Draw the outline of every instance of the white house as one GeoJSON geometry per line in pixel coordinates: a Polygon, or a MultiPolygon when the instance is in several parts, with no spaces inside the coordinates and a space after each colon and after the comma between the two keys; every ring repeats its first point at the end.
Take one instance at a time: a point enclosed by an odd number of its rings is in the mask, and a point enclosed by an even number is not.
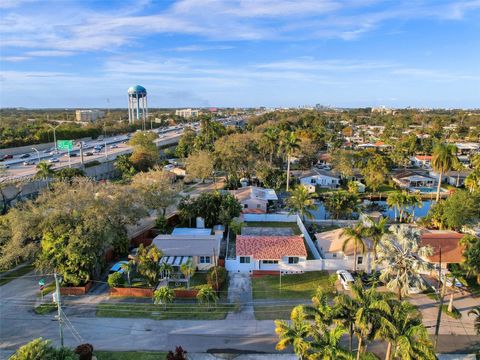
{"type": "Polygon", "coordinates": [[[431,166],[432,156],[426,155],[417,155],[413,157],[412,156],[411,161],[412,165],[422,168],[430,168],[431,166]]]}
{"type": "Polygon", "coordinates": [[[299,179],[301,184],[305,186],[310,192],[315,192],[317,186],[324,188],[335,188],[339,187],[341,178],[328,171],[327,171],[314,168],[306,172],[303,172],[297,175],[299,179]]]}
{"type": "Polygon", "coordinates": [[[169,235],[159,235],[154,238],[152,243],[164,254],[161,261],[173,266],[174,270],[178,271],[180,265],[190,260],[198,270],[206,270],[215,265],[218,258],[223,232],[221,229],[217,230],[212,235],[212,229],[186,228],[177,228],[169,235]]]}
{"type": "Polygon", "coordinates": [[[409,188],[413,190],[416,188],[434,188],[437,183],[436,179],[431,177],[426,174],[420,172],[420,170],[415,171],[409,170],[405,170],[407,171],[402,171],[392,174],[392,180],[396,183],[402,188],[409,188]]]}
{"type": "MultiPolygon", "coordinates": [[[[464,186],[465,180],[471,172],[470,170],[465,170],[463,171],[450,171],[443,174],[442,178],[442,182],[448,183],[448,184],[453,186],[458,187],[464,186]]],[[[432,171],[428,173],[438,181],[439,176],[436,172],[432,171]]]]}
{"type": "Polygon", "coordinates": [[[262,188],[253,186],[248,186],[235,190],[230,191],[235,198],[239,201],[243,208],[242,213],[266,213],[268,206],[269,202],[277,201],[278,199],[275,190],[262,188]]]}
{"type": "Polygon", "coordinates": [[[268,271],[297,272],[303,272],[301,264],[305,262],[307,257],[307,252],[305,247],[303,238],[300,236],[262,236],[240,235],[236,239],[236,263],[234,267],[239,272],[268,271]]]}

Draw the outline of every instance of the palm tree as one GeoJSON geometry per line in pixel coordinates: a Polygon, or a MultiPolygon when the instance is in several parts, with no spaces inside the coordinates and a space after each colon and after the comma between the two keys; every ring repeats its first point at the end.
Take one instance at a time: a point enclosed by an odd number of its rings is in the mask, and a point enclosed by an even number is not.
{"type": "Polygon", "coordinates": [[[420,194],[407,194],[406,197],[406,206],[411,207],[412,209],[412,220],[415,221],[415,209],[416,207],[420,208],[423,206],[423,202],[421,197],[420,194]]]}
{"type": "Polygon", "coordinates": [[[287,204],[290,209],[290,214],[298,213],[302,217],[302,221],[305,221],[305,217],[313,218],[312,210],[317,209],[313,199],[312,195],[304,185],[300,185],[295,188],[292,192],[290,197],[287,200],[287,204]]]}
{"type": "Polygon", "coordinates": [[[195,268],[191,259],[188,259],[188,261],[180,266],[180,270],[187,280],[187,289],[191,288],[190,287],[190,279],[195,273],[195,268]]]}
{"type": "Polygon", "coordinates": [[[299,142],[298,138],[294,132],[284,132],[282,137],[281,135],[281,144],[286,155],[287,161],[287,180],[286,191],[288,192],[289,190],[290,174],[290,158],[296,150],[300,148],[299,142]]]}
{"type": "Polygon", "coordinates": [[[386,202],[389,207],[394,209],[394,217],[395,223],[397,220],[397,209],[399,213],[400,212],[400,208],[402,201],[401,196],[402,196],[401,192],[397,191],[390,193],[387,197],[386,202]]]}
{"type": "Polygon", "coordinates": [[[343,360],[352,360],[355,358],[351,352],[344,349],[340,346],[340,341],[342,337],[346,332],[346,329],[341,325],[337,325],[330,329],[326,329],[322,333],[318,333],[314,335],[314,339],[312,343],[311,342],[312,354],[308,358],[312,360],[334,360],[338,359],[343,360]]]}
{"type": "Polygon", "coordinates": [[[434,350],[427,331],[422,321],[421,315],[413,305],[406,301],[399,302],[397,301],[391,301],[391,313],[385,318],[380,318],[380,327],[376,337],[384,339],[388,342],[387,350],[385,360],[390,360],[392,356],[396,359],[436,359],[434,350]]]}
{"type": "Polygon", "coordinates": [[[130,276],[132,271],[134,270],[135,266],[134,262],[132,260],[128,262],[121,265],[121,269],[125,272],[127,276],[127,281],[130,288],[131,286],[131,280],[130,276]]]}
{"type": "Polygon", "coordinates": [[[342,231],[342,235],[345,239],[342,246],[342,251],[345,253],[347,247],[350,242],[353,242],[354,269],[355,273],[357,269],[357,251],[359,247],[362,254],[364,254],[367,249],[366,243],[365,243],[364,239],[367,234],[367,228],[360,222],[353,227],[344,228],[342,231]]]}
{"type": "Polygon", "coordinates": [[[159,288],[154,292],[154,303],[157,304],[161,304],[164,306],[164,310],[166,310],[167,306],[168,303],[172,303],[174,300],[175,295],[173,289],[171,289],[167,286],[163,286],[159,288]]]}
{"type": "Polygon", "coordinates": [[[315,295],[312,299],[312,305],[305,306],[304,310],[306,314],[306,320],[313,320],[318,330],[322,332],[326,330],[328,326],[332,324],[335,313],[334,308],[331,307],[329,303],[330,301],[329,293],[319,287],[317,290],[315,295]]]}
{"type": "Polygon", "coordinates": [[[361,354],[366,352],[367,348],[366,341],[373,340],[377,335],[380,329],[380,324],[385,321],[391,312],[389,301],[391,297],[390,293],[379,293],[373,285],[370,289],[365,289],[362,284],[361,280],[358,279],[351,287],[353,298],[358,307],[355,316],[355,325],[354,330],[357,336],[358,340],[357,360],[361,358],[361,354]]]}
{"type": "Polygon", "coordinates": [[[55,172],[52,168],[52,164],[50,164],[45,161],[40,161],[36,166],[37,170],[38,168],[36,175],[35,173],[35,178],[46,180],[48,185],[48,179],[52,177],[55,172]]]}
{"type": "Polygon", "coordinates": [[[212,287],[212,286],[208,285],[201,288],[196,296],[199,303],[203,304],[207,304],[208,309],[210,309],[210,304],[213,303],[216,305],[218,298],[217,294],[212,287]]]}
{"type": "Polygon", "coordinates": [[[349,350],[352,351],[353,349],[353,340],[355,321],[356,314],[358,310],[359,306],[355,299],[350,296],[346,294],[338,294],[334,299],[334,306],[335,312],[334,321],[341,324],[348,330],[349,338],[349,350]]]}
{"type": "Polygon", "coordinates": [[[276,350],[282,351],[290,345],[292,345],[295,353],[300,359],[306,358],[308,350],[310,349],[310,342],[306,340],[310,335],[311,331],[311,324],[307,320],[307,316],[302,305],[300,305],[293,308],[290,317],[290,323],[282,320],[275,320],[275,326],[276,324],[275,332],[279,338],[279,341],[276,346],[276,350]]]}
{"type": "Polygon", "coordinates": [[[419,232],[404,225],[398,225],[389,227],[390,233],[383,236],[379,244],[378,259],[378,263],[386,265],[380,277],[381,280],[386,282],[388,288],[397,292],[398,299],[401,300],[403,296],[408,296],[412,286],[423,288],[423,282],[419,272],[427,271],[432,268],[431,264],[424,259],[433,254],[431,247],[424,247],[420,245],[420,236],[419,232]]]}
{"type": "Polygon", "coordinates": [[[453,169],[458,161],[456,154],[457,154],[457,148],[454,144],[449,144],[441,143],[436,145],[433,151],[432,160],[432,166],[435,171],[439,174],[437,189],[436,201],[438,202],[440,198],[440,193],[443,174],[453,169]]]}
{"type": "Polygon", "coordinates": [[[468,191],[472,192],[480,190],[480,170],[474,170],[473,172],[469,174],[465,180],[465,186],[470,190],[468,191]]]}
{"type": "Polygon", "coordinates": [[[279,138],[279,129],[275,127],[271,127],[267,129],[266,129],[264,133],[262,134],[262,138],[269,149],[269,162],[270,166],[272,165],[273,161],[273,156],[275,152],[275,149],[278,144],[279,138]]]}
{"type": "Polygon", "coordinates": [[[386,227],[387,222],[388,218],[384,217],[380,217],[377,223],[373,219],[369,218],[370,226],[366,230],[367,236],[371,239],[372,243],[372,247],[374,260],[375,264],[375,269],[377,266],[377,257],[378,259],[377,251],[378,245],[380,241],[384,234],[388,233],[388,229],[386,227]]]}
{"type": "Polygon", "coordinates": [[[480,306],[478,306],[468,312],[469,317],[471,315],[472,315],[476,316],[474,325],[477,335],[480,335],[480,306]]]}

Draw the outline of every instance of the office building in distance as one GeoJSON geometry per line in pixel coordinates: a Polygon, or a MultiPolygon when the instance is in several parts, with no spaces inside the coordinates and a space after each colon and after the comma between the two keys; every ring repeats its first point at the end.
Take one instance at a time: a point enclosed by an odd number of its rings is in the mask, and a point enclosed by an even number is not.
{"type": "Polygon", "coordinates": [[[186,118],[197,117],[199,114],[199,110],[189,109],[178,109],[177,111],[176,109],[175,115],[180,116],[186,118]]]}
{"type": "Polygon", "coordinates": [[[76,113],[76,121],[87,122],[93,122],[103,117],[104,116],[104,112],[99,110],[76,110],[75,115],[76,113]]]}

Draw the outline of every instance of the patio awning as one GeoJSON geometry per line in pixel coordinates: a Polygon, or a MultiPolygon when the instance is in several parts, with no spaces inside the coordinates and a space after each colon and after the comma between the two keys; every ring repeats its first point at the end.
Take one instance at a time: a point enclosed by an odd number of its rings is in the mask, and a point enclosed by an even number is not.
{"type": "Polygon", "coordinates": [[[173,266],[181,266],[181,265],[186,263],[193,258],[189,256],[164,256],[159,260],[159,264],[166,263],[173,266]]]}

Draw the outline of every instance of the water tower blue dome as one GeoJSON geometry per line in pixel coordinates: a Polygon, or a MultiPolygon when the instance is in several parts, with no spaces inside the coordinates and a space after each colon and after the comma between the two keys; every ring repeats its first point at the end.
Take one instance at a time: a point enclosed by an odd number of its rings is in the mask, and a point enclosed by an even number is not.
{"type": "Polygon", "coordinates": [[[146,90],[143,86],[137,85],[133,86],[132,85],[129,89],[128,87],[128,94],[133,96],[134,97],[143,97],[147,95],[147,91],[146,90]]]}

